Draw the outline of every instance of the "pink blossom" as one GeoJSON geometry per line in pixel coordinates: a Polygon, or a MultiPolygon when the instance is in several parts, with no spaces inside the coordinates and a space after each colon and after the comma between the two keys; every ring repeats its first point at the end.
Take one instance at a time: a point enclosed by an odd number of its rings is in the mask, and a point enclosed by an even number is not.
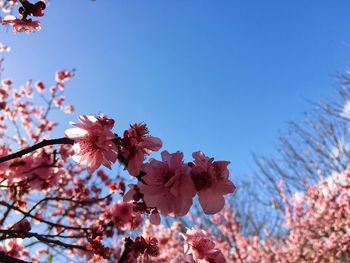
{"type": "Polygon", "coordinates": [[[140,254],[141,254],[145,255],[142,257],[145,259],[149,259],[149,257],[155,257],[159,255],[158,241],[157,239],[153,237],[143,238],[142,236],[137,236],[133,245],[133,249],[135,253],[135,255],[140,256],[140,254]]]}
{"type": "Polygon", "coordinates": [[[5,79],[1,81],[1,85],[5,86],[6,88],[7,91],[8,89],[12,84],[13,83],[12,80],[8,79],[5,79]]]}
{"type": "Polygon", "coordinates": [[[0,52],[9,52],[11,49],[9,46],[4,44],[0,43],[0,52]]]}
{"type": "MultiPolygon", "coordinates": [[[[0,148],[0,157],[2,157],[8,155],[10,153],[10,149],[9,146],[5,145],[1,145],[0,148]]],[[[2,162],[4,163],[0,163],[0,178],[1,178],[5,175],[6,171],[7,168],[8,170],[8,162],[2,162]]]]}
{"type": "Polygon", "coordinates": [[[123,199],[123,201],[127,202],[130,201],[138,201],[141,197],[139,195],[139,190],[138,186],[133,184],[128,184],[129,188],[130,188],[128,192],[124,194],[123,199]]]}
{"type": "Polygon", "coordinates": [[[191,172],[193,181],[198,192],[199,201],[203,209],[206,214],[214,214],[220,211],[224,206],[225,202],[224,195],[234,192],[236,186],[228,179],[229,173],[227,167],[230,162],[224,161],[212,161],[215,159],[205,156],[202,152],[198,151],[193,153],[194,165],[192,163],[192,168],[191,172]]]}
{"type": "Polygon", "coordinates": [[[121,203],[116,203],[112,206],[111,211],[111,213],[113,220],[116,224],[120,224],[123,225],[127,223],[132,220],[133,216],[133,208],[131,203],[123,202],[121,203]]]}
{"type": "MultiPolygon", "coordinates": [[[[78,256],[80,257],[84,257],[91,262],[91,261],[94,257],[94,253],[91,251],[79,249],[78,249],[75,251],[78,256]]],[[[80,240],[78,240],[80,241],[76,244],[84,247],[89,247],[89,244],[87,242],[80,240]]]]}
{"type": "Polygon", "coordinates": [[[148,163],[143,166],[143,171],[147,174],[141,178],[146,183],[139,182],[138,185],[143,196],[145,202],[148,207],[156,208],[161,214],[165,215],[169,214],[183,216],[188,212],[192,204],[192,199],[196,192],[190,174],[189,167],[183,163],[183,153],[178,152],[171,154],[166,151],[161,152],[162,161],[160,161],[153,159],[148,163]]]}
{"type": "Polygon", "coordinates": [[[74,106],[70,105],[66,106],[64,109],[64,113],[71,114],[74,112],[74,106]]]}
{"type": "Polygon", "coordinates": [[[29,255],[28,253],[21,244],[23,240],[15,238],[17,239],[8,239],[5,241],[5,245],[1,250],[5,252],[9,256],[17,258],[21,258],[25,257],[29,255]]]}
{"type": "Polygon", "coordinates": [[[75,141],[73,148],[75,152],[73,159],[80,164],[85,165],[87,168],[89,173],[93,173],[101,164],[110,169],[112,164],[117,160],[118,152],[116,147],[112,140],[116,137],[111,130],[114,125],[114,120],[108,118],[104,116],[100,116],[96,117],[92,116],[80,115],[79,120],[83,123],[71,124],[77,127],[66,130],[65,134],[69,138],[75,141]]]}
{"type": "Polygon", "coordinates": [[[9,168],[7,171],[7,175],[9,183],[26,182],[32,189],[39,190],[47,189],[50,187],[57,185],[64,172],[59,163],[53,164],[53,161],[50,155],[43,150],[30,155],[28,155],[16,160],[10,164],[9,168]]]}
{"type": "Polygon", "coordinates": [[[137,212],[134,212],[133,217],[133,219],[127,227],[132,230],[135,229],[140,226],[143,222],[143,218],[141,214],[137,212]]]}
{"type": "Polygon", "coordinates": [[[42,81],[37,81],[35,85],[37,90],[39,90],[37,91],[41,93],[45,90],[45,86],[42,81]]]}
{"type": "Polygon", "coordinates": [[[0,99],[3,100],[7,99],[9,95],[8,96],[8,91],[5,89],[0,89],[0,99]]]}
{"type": "Polygon", "coordinates": [[[38,31],[41,29],[40,22],[38,21],[26,20],[18,19],[15,17],[11,15],[6,15],[2,20],[2,24],[5,25],[12,25],[13,27],[13,31],[14,33],[21,32],[26,32],[30,33],[31,32],[38,31]]]}
{"type": "Polygon", "coordinates": [[[70,145],[61,145],[59,149],[59,154],[60,154],[62,159],[65,161],[72,155],[74,154],[74,151],[72,146],[70,145]]]}
{"type": "Polygon", "coordinates": [[[133,208],[133,204],[128,202],[119,202],[121,203],[117,203],[113,204],[110,210],[113,222],[118,229],[123,229],[127,228],[131,230],[135,229],[141,225],[143,221],[142,215],[139,213],[134,211],[133,208]]]}
{"type": "Polygon", "coordinates": [[[57,92],[57,88],[55,87],[50,87],[50,92],[51,94],[55,94],[57,92]]]}
{"type": "Polygon", "coordinates": [[[145,124],[133,124],[129,129],[124,132],[124,136],[121,143],[122,145],[121,155],[125,158],[126,162],[126,168],[131,175],[135,176],[139,175],[144,159],[146,155],[150,154],[151,151],[157,151],[161,148],[162,144],[161,140],[159,138],[150,136],[148,134],[148,130],[145,124]]]}
{"type": "Polygon", "coordinates": [[[195,261],[203,259],[215,263],[222,263],[226,262],[224,257],[220,250],[217,249],[212,237],[207,234],[204,230],[188,229],[185,235],[182,235],[186,241],[185,248],[185,252],[192,255],[195,261]]]}
{"type": "Polygon", "coordinates": [[[58,97],[53,100],[53,104],[54,103],[56,107],[62,107],[63,103],[64,104],[65,99],[62,95],[61,97],[58,97]]]}
{"type": "MultiPolygon", "coordinates": [[[[56,72],[55,78],[56,82],[63,84],[65,82],[69,80],[73,77],[74,73],[74,71],[61,70],[61,71],[56,72]]],[[[63,86],[60,86],[60,88],[63,88],[63,86]]]]}
{"type": "Polygon", "coordinates": [[[169,263],[195,263],[194,259],[193,259],[192,255],[181,255],[171,260],[169,263]]]}

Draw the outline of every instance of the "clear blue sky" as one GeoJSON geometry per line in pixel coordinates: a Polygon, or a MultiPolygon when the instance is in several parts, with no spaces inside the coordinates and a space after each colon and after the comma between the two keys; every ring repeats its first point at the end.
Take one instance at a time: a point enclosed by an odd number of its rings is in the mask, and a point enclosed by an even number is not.
{"type": "MultiPolygon", "coordinates": [[[[165,149],[170,151],[183,150],[189,161],[191,152],[201,149],[210,156],[232,161],[230,168],[234,181],[252,165],[251,152],[266,154],[274,149],[278,130],[286,130],[286,122],[291,119],[301,119],[301,113],[312,107],[304,99],[316,101],[331,94],[335,84],[335,74],[346,68],[350,53],[350,2],[346,0],[295,0],[291,1],[233,0],[224,1],[190,0],[167,1],[101,0],[94,2],[86,0],[52,0],[42,21],[42,31],[31,35],[16,34],[1,28],[0,41],[11,45],[12,51],[6,55],[6,70],[4,76],[13,77],[18,85],[29,78],[42,79],[51,84],[55,70],[77,68],[76,78],[67,85],[67,99],[76,106],[77,114],[105,113],[115,118],[117,123],[116,130],[120,132],[132,122],[143,121],[149,125],[151,133],[163,139],[165,149]]],[[[61,132],[68,127],[68,119],[75,120],[76,115],[62,119],[61,132]]]]}

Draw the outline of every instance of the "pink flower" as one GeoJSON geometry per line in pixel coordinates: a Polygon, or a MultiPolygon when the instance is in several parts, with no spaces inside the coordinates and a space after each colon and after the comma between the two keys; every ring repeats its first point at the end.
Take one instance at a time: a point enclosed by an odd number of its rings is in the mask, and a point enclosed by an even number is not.
{"type": "Polygon", "coordinates": [[[71,71],[64,70],[56,72],[55,78],[56,82],[61,83],[63,83],[69,80],[73,77],[74,73],[74,71],[71,71]]]}
{"type": "MultiPolygon", "coordinates": [[[[5,145],[1,145],[0,148],[0,157],[3,157],[9,154],[10,154],[11,150],[10,150],[9,146],[5,145]]],[[[7,168],[8,170],[8,162],[2,162],[4,163],[0,163],[0,178],[5,174],[6,170],[7,168]]]]}
{"type": "Polygon", "coordinates": [[[121,153],[126,161],[126,168],[133,177],[139,175],[145,156],[150,154],[151,151],[158,151],[162,147],[162,143],[160,139],[156,137],[148,136],[148,130],[145,124],[133,124],[129,129],[124,132],[124,136],[121,143],[122,147],[121,153]]]}
{"type": "Polygon", "coordinates": [[[229,173],[227,167],[230,162],[224,161],[212,161],[215,159],[205,156],[202,152],[198,151],[193,153],[192,155],[194,159],[194,164],[192,164],[192,178],[199,196],[199,201],[203,209],[206,214],[214,214],[220,211],[224,206],[225,202],[224,195],[234,192],[236,186],[228,179],[229,173]]]}
{"type": "Polygon", "coordinates": [[[2,20],[2,24],[5,25],[12,25],[13,27],[13,31],[14,33],[21,32],[26,32],[31,33],[29,32],[39,31],[41,28],[40,23],[39,21],[25,20],[18,19],[15,17],[10,15],[6,15],[2,20]]]}
{"type": "Polygon", "coordinates": [[[87,168],[89,173],[93,173],[101,164],[110,169],[112,164],[117,160],[118,152],[116,147],[112,140],[116,137],[111,130],[114,125],[114,120],[108,118],[104,116],[100,116],[96,117],[92,116],[80,115],[79,120],[83,123],[71,124],[77,127],[66,130],[65,134],[69,138],[75,141],[73,148],[75,152],[73,159],[80,164],[85,165],[87,168]]]}
{"type": "Polygon", "coordinates": [[[170,263],[195,263],[194,259],[193,259],[192,255],[181,255],[171,260],[170,263]]]}
{"type": "Polygon", "coordinates": [[[41,93],[45,90],[45,86],[43,82],[41,81],[37,81],[39,82],[36,82],[35,86],[39,93],[41,93]]]}
{"type": "Polygon", "coordinates": [[[133,207],[132,203],[124,202],[120,202],[122,203],[116,203],[112,206],[110,211],[111,213],[112,219],[114,223],[117,228],[128,228],[132,230],[135,229],[142,224],[143,220],[142,216],[140,213],[133,211],[133,207]]]}
{"type": "Polygon", "coordinates": [[[62,97],[58,97],[54,99],[53,100],[53,104],[54,102],[55,106],[59,108],[62,107],[63,103],[64,104],[65,99],[62,95],[62,97]]]}
{"type": "Polygon", "coordinates": [[[192,229],[192,230],[188,229],[185,235],[182,235],[186,242],[185,247],[185,251],[187,254],[191,254],[196,262],[202,259],[206,260],[209,262],[218,263],[222,263],[226,262],[224,257],[220,250],[215,247],[215,243],[209,235],[203,230],[192,229]]]}
{"type": "Polygon", "coordinates": [[[134,212],[133,217],[133,219],[127,227],[132,230],[136,229],[138,227],[143,223],[143,219],[142,215],[138,212],[134,212]]]}
{"type": "Polygon", "coordinates": [[[183,155],[180,151],[173,154],[168,153],[166,150],[161,153],[162,161],[155,160],[153,159],[142,167],[146,175],[142,177],[145,184],[139,181],[138,185],[142,194],[144,195],[143,198],[147,206],[151,208],[156,208],[161,214],[165,215],[169,214],[183,216],[188,212],[192,204],[192,198],[196,193],[195,188],[190,175],[189,167],[183,163],[183,155]]]}
{"type": "Polygon", "coordinates": [[[3,251],[9,256],[17,258],[22,258],[28,256],[29,256],[28,251],[24,249],[24,247],[20,244],[22,243],[22,239],[17,238],[15,239],[8,239],[5,241],[5,245],[1,250],[3,251]]]}
{"type": "Polygon", "coordinates": [[[64,113],[71,114],[74,112],[74,106],[70,105],[66,106],[64,109],[64,113]]]}
{"type": "Polygon", "coordinates": [[[62,159],[65,161],[72,155],[74,154],[74,151],[72,146],[70,145],[61,145],[59,149],[59,154],[60,154],[62,159]]]}
{"type": "Polygon", "coordinates": [[[51,156],[43,150],[30,155],[27,155],[19,159],[17,159],[11,163],[7,172],[7,176],[10,184],[20,182],[24,182],[33,189],[40,190],[47,189],[58,184],[59,180],[63,176],[64,172],[62,168],[62,164],[58,163],[54,165],[51,156]]]}
{"type": "Polygon", "coordinates": [[[11,49],[9,46],[4,44],[0,43],[0,52],[9,52],[11,49]]]}
{"type": "Polygon", "coordinates": [[[13,83],[12,80],[8,79],[5,79],[1,81],[1,85],[5,86],[4,89],[5,87],[8,92],[8,89],[12,84],[13,83]]]}
{"type": "Polygon", "coordinates": [[[124,225],[125,224],[132,220],[133,216],[133,208],[131,203],[123,202],[121,203],[116,203],[112,206],[111,211],[112,216],[113,220],[116,224],[120,224],[124,225]]]}

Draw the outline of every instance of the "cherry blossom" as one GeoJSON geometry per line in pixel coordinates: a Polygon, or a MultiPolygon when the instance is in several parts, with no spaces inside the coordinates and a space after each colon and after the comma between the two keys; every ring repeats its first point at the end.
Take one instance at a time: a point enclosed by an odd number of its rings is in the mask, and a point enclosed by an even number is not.
{"type": "Polygon", "coordinates": [[[4,44],[0,43],[0,52],[9,52],[11,49],[9,46],[4,44]]]}
{"type": "Polygon", "coordinates": [[[223,161],[213,161],[214,159],[206,156],[201,152],[193,152],[194,164],[191,164],[192,168],[191,172],[194,183],[197,191],[198,191],[199,201],[203,209],[206,214],[214,214],[221,210],[224,206],[225,202],[223,195],[233,193],[236,187],[228,178],[229,174],[227,167],[229,164],[229,162],[223,161]]]}
{"type": "MultiPolygon", "coordinates": [[[[146,124],[141,122],[132,125],[120,136],[112,131],[114,127],[114,120],[104,115],[79,115],[80,123],[70,123],[75,127],[66,130],[65,136],[53,138],[59,124],[51,115],[52,110],[56,110],[55,118],[61,114],[70,114],[74,112],[74,105],[69,105],[64,94],[66,84],[74,75],[74,70],[61,70],[56,72],[53,84],[29,80],[18,87],[12,79],[2,78],[0,88],[0,169],[0,209],[2,213],[0,220],[0,258],[14,263],[18,259],[30,262],[45,262],[60,260],[62,256],[66,261],[85,260],[91,262],[195,262],[194,257],[199,258],[202,254],[193,251],[188,255],[183,246],[191,242],[180,238],[180,233],[184,231],[186,219],[178,219],[189,213],[195,195],[203,190],[199,185],[209,185],[205,180],[200,184],[200,176],[196,172],[200,164],[183,162],[183,154],[179,151],[171,154],[166,151],[161,152],[162,160],[148,159],[153,151],[158,151],[162,146],[162,141],[158,138],[150,135],[146,124]],[[109,173],[104,167],[110,168],[118,161],[127,173],[109,173]],[[170,220],[172,224],[168,222],[167,216],[174,216],[170,220]],[[169,223],[169,227],[164,226],[164,222],[169,223]]],[[[41,17],[46,6],[44,2],[31,3],[27,0],[15,1],[0,1],[1,8],[12,8],[18,4],[21,17],[7,16],[2,20],[2,24],[12,26],[14,32],[32,32],[40,29],[40,22],[31,20],[30,16],[41,17]]],[[[215,162],[207,166],[204,170],[219,181],[226,176],[227,165],[218,165],[217,172],[215,162]]],[[[222,262],[222,255],[216,246],[210,253],[204,255],[201,261],[222,262]]],[[[8,46],[2,45],[0,50],[8,52],[8,46]]],[[[211,240],[216,244],[222,244],[213,237],[211,240]]],[[[214,236],[208,228],[208,237],[214,236]]],[[[2,63],[0,63],[0,71],[3,72],[2,63]]],[[[224,191],[219,191],[221,196],[225,195],[224,191]]]]}
{"type": "Polygon", "coordinates": [[[117,161],[118,153],[116,146],[112,141],[116,137],[111,130],[114,125],[114,120],[108,118],[104,116],[91,116],[81,115],[78,119],[82,122],[77,124],[71,123],[78,128],[67,129],[65,133],[67,137],[75,141],[73,148],[75,152],[73,159],[80,164],[86,166],[89,172],[92,173],[101,165],[111,169],[111,165],[117,161]]]}
{"type": "Polygon", "coordinates": [[[148,155],[153,151],[158,151],[162,147],[162,143],[160,139],[156,137],[148,136],[148,130],[146,124],[135,124],[130,126],[130,128],[124,132],[124,136],[121,141],[122,147],[121,153],[127,164],[126,168],[131,175],[135,176],[139,175],[144,160],[146,155],[148,155]]]}
{"type": "Polygon", "coordinates": [[[130,229],[134,229],[138,227],[142,222],[143,221],[140,214],[133,211],[133,205],[130,203],[126,202],[123,202],[119,203],[115,203],[111,208],[111,213],[113,221],[118,228],[121,228],[126,227],[130,229]]]}
{"type": "Polygon", "coordinates": [[[192,199],[196,192],[190,174],[190,170],[188,166],[183,163],[183,153],[178,152],[171,154],[166,151],[161,152],[162,161],[160,161],[153,159],[142,167],[143,171],[147,174],[141,179],[146,183],[139,182],[138,185],[143,196],[145,202],[148,207],[156,207],[159,212],[164,215],[173,215],[184,216],[189,210],[192,204],[192,199]]]}
{"type": "Polygon", "coordinates": [[[171,260],[170,263],[195,263],[194,259],[193,259],[192,255],[181,255],[171,260]]]}
{"type": "Polygon", "coordinates": [[[0,247],[0,251],[2,251],[6,252],[7,255],[17,258],[24,258],[28,256],[29,255],[28,251],[24,249],[24,248],[21,244],[21,239],[17,238],[19,239],[14,239],[6,240],[5,246],[4,247],[0,247]]]}
{"type": "Polygon", "coordinates": [[[42,93],[45,89],[45,86],[43,82],[41,81],[37,81],[35,85],[38,91],[38,92],[42,93]]]}
{"type": "MultiPolygon", "coordinates": [[[[39,21],[34,21],[27,16],[31,16],[40,17],[44,15],[43,11],[46,7],[46,3],[43,1],[39,1],[33,4],[26,0],[19,1],[21,5],[18,10],[21,17],[21,19],[17,18],[12,15],[6,15],[2,20],[2,25],[11,25],[13,28],[13,32],[17,33],[18,32],[28,32],[28,33],[40,30],[41,28],[39,21]]],[[[5,7],[5,13],[9,12],[9,9],[16,5],[17,1],[9,1],[6,3],[0,3],[1,7],[5,7]]]]}
{"type": "MultiPolygon", "coordinates": [[[[281,231],[274,235],[267,229],[262,233],[247,233],[244,228],[245,220],[238,220],[238,213],[230,202],[225,202],[226,195],[233,193],[236,187],[229,178],[228,161],[216,161],[199,151],[193,153],[193,161],[185,164],[182,152],[171,153],[163,151],[160,160],[148,159],[152,152],[160,150],[163,141],[150,135],[146,123],[133,124],[119,136],[113,132],[114,120],[102,115],[80,115],[80,123],[72,123],[76,127],[67,130],[64,137],[51,139],[59,123],[49,115],[54,108],[61,114],[70,114],[74,112],[74,105],[68,105],[63,94],[66,84],[74,75],[74,71],[62,70],[56,72],[53,85],[46,84],[42,81],[28,81],[17,87],[11,79],[2,79],[0,89],[0,171],[0,237],[0,259],[14,263],[19,259],[31,262],[61,261],[61,256],[67,261],[112,262],[195,263],[247,262],[251,263],[286,262],[350,262],[350,170],[345,165],[335,171],[324,171],[332,175],[326,178],[320,177],[319,182],[307,182],[306,190],[293,192],[293,187],[288,188],[285,182],[276,183],[281,204],[275,205],[276,196],[271,197],[274,206],[272,214],[278,214],[280,219],[275,226],[281,231]],[[117,161],[128,172],[110,173],[103,167],[111,168],[117,161]],[[202,210],[195,206],[191,209],[196,193],[202,210]],[[130,187],[126,193],[126,184],[130,187]]],[[[13,32],[33,32],[40,30],[40,22],[31,20],[30,16],[41,17],[46,6],[44,1],[32,3],[27,0],[16,1],[0,0],[2,10],[10,13],[17,4],[21,18],[6,15],[2,20],[2,25],[13,27],[13,32]]],[[[0,44],[0,51],[10,51],[8,46],[0,44]]],[[[258,232],[263,228],[257,225],[258,232]]],[[[1,59],[0,71],[3,72],[1,59]]]]}
{"type": "Polygon", "coordinates": [[[25,183],[29,186],[34,190],[40,190],[57,185],[60,178],[64,173],[60,166],[59,162],[53,165],[53,161],[51,157],[45,151],[41,151],[31,155],[26,156],[17,161],[12,162],[6,172],[6,175],[10,183],[19,184],[25,183]]]}
{"type": "Polygon", "coordinates": [[[70,71],[66,70],[62,70],[57,72],[56,71],[55,79],[58,84],[58,88],[62,90],[64,89],[64,83],[69,80],[74,76],[74,70],[70,71]]]}
{"type": "Polygon", "coordinates": [[[6,15],[2,20],[2,24],[5,25],[11,25],[13,28],[13,32],[15,33],[22,32],[26,32],[30,33],[35,31],[39,31],[41,28],[40,22],[39,21],[25,20],[19,19],[11,15],[6,15]]]}
{"type": "Polygon", "coordinates": [[[186,242],[185,247],[185,252],[192,255],[195,261],[204,259],[210,262],[220,263],[227,262],[221,251],[217,249],[212,237],[210,237],[204,230],[190,229],[183,235],[186,242]]]}

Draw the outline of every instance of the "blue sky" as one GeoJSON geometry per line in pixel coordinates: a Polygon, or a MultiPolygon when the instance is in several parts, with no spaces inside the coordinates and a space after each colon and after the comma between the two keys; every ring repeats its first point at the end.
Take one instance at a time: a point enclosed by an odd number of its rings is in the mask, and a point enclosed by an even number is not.
{"type": "Polygon", "coordinates": [[[164,148],[170,151],[183,150],[188,161],[193,151],[202,150],[207,154],[216,158],[231,161],[230,169],[234,180],[249,172],[249,167],[253,165],[251,153],[267,154],[273,151],[279,130],[286,130],[288,120],[302,119],[302,112],[311,108],[306,99],[315,101],[331,95],[336,82],[335,74],[347,68],[350,55],[350,2],[343,0],[334,1],[316,0],[271,1],[229,0],[216,1],[200,0],[157,1],[83,0],[52,0],[42,21],[42,30],[34,34],[16,34],[1,28],[0,41],[11,46],[12,50],[6,57],[4,76],[14,78],[18,85],[30,78],[44,80],[47,84],[52,83],[55,70],[77,68],[76,77],[67,86],[67,100],[76,106],[77,111],[74,116],[62,118],[59,133],[69,126],[67,121],[75,120],[77,114],[89,114],[104,113],[116,119],[116,131],[121,132],[130,123],[142,121],[148,124],[152,134],[161,137],[164,143],[164,148]]]}

